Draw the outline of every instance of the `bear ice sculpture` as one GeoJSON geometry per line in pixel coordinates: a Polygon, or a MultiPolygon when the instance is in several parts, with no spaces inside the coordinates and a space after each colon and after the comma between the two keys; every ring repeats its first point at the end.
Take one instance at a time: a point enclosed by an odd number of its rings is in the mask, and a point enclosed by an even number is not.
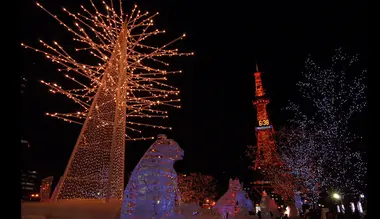
{"type": "Polygon", "coordinates": [[[180,204],[180,193],[177,182],[177,174],[173,167],[175,161],[183,159],[184,152],[175,141],[169,139],[164,135],[159,135],[157,139],[146,152],[137,165],[132,173],[124,193],[120,219],[145,219],[149,218],[156,219],[163,219],[173,217],[175,208],[180,204]]]}

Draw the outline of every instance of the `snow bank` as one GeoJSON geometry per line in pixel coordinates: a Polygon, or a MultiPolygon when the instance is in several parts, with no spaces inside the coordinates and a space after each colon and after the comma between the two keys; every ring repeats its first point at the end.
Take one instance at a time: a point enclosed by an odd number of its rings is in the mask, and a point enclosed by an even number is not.
{"type": "Polygon", "coordinates": [[[48,219],[44,216],[33,215],[27,215],[29,216],[24,216],[20,219],[48,219]]]}
{"type": "MultiPolygon", "coordinates": [[[[82,201],[63,201],[55,203],[46,203],[26,202],[22,203],[21,207],[21,211],[22,219],[119,219],[120,216],[121,202],[104,203],[95,201],[82,201]]],[[[219,219],[221,218],[218,213],[211,210],[203,209],[193,204],[185,204],[181,207],[184,214],[181,218],[192,219],[219,219]],[[192,211],[198,211],[202,213],[199,215],[192,215],[192,211]]],[[[256,219],[256,217],[250,216],[238,216],[234,219],[256,219]]]]}
{"type": "Polygon", "coordinates": [[[21,207],[21,211],[22,219],[119,219],[120,216],[121,202],[103,203],[99,202],[87,201],[61,201],[63,202],[51,203],[44,203],[26,202],[22,203],[21,207]]]}

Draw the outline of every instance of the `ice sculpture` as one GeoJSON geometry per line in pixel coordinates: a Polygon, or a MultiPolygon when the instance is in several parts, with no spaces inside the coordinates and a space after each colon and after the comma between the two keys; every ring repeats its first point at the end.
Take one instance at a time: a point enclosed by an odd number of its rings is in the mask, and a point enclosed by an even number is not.
{"type": "Polygon", "coordinates": [[[246,209],[248,211],[254,211],[252,201],[248,198],[247,194],[244,190],[240,189],[237,193],[237,202],[240,209],[246,209]]]}
{"type": "Polygon", "coordinates": [[[242,189],[237,192],[237,203],[239,212],[237,212],[237,217],[239,218],[240,216],[245,217],[247,217],[248,216],[250,211],[253,212],[254,210],[252,202],[248,197],[247,193],[242,189]]]}
{"type": "Polygon", "coordinates": [[[295,195],[295,205],[298,210],[298,211],[302,211],[302,203],[303,205],[300,194],[298,191],[295,195]]]}
{"type": "Polygon", "coordinates": [[[159,135],[157,140],[154,142],[141,159],[132,173],[126,188],[124,194],[120,219],[165,219],[174,216],[174,209],[179,205],[180,199],[180,193],[177,182],[177,174],[173,167],[174,162],[183,158],[184,152],[175,141],[169,139],[164,135],[159,135]]]}
{"type": "Polygon", "coordinates": [[[223,217],[221,218],[232,218],[236,216],[239,210],[237,195],[238,193],[241,189],[241,185],[238,179],[232,180],[231,178],[229,181],[229,188],[225,194],[218,200],[213,208],[214,209],[216,209],[218,213],[223,217]]]}
{"type": "Polygon", "coordinates": [[[269,197],[265,191],[263,191],[261,200],[260,205],[262,219],[271,219],[271,211],[274,216],[279,216],[280,214],[278,210],[278,206],[277,205],[273,199],[269,197]]]}

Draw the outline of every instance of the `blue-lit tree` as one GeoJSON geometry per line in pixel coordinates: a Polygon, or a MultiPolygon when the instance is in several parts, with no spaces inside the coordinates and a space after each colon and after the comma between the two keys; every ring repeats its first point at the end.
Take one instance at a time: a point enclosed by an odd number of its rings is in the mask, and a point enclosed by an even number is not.
{"type": "Polygon", "coordinates": [[[301,105],[291,102],[286,109],[291,112],[293,116],[289,121],[289,127],[278,132],[279,136],[278,143],[283,163],[292,171],[293,175],[302,180],[308,195],[312,198],[317,198],[321,191],[332,191],[344,193],[357,193],[365,186],[366,164],[363,160],[362,152],[352,150],[350,144],[358,138],[349,131],[349,125],[355,115],[363,110],[366,105],[365,90],[366,86],[364,82],[366,70],[357,71],[357,56],[349,56],[343,53],[342,49],[337,49],[335,54],[332,58],[332,64],[326,68],[317,64],[309,57],[305,63],[306,70],[302,73],[303,79],[297,83],[299,89],[304,99],[301,105]],[[303,110],[307,108],[313,110],[303,110]]]}

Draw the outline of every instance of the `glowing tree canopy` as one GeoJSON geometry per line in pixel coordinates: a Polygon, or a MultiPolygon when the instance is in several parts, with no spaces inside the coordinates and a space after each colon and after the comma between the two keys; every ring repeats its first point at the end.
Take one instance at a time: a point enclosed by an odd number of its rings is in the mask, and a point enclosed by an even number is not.
{"type": "Polygon", "coordinates": [[[313,200],[317,200],[321,191],[319,187],[319,182],[323,176],[319,168],[316,167],[315,162],[316,157],[321,153],[320,150],[319,145],[316,140],[312,138],[313,134],[299,128],[294,128],[290,129],[282,129],[277,132],[278,140],[279,138],[278,144],[280,151],[281,157],[284,161],[284,165],[288,167],[291,171],[291,174],[298,179],[299,184],[299,188],[302,193],[313,200]]]}
{"type": "Polygon", "coordinates": [[[174,140],[167,139],[165,135],[159,135],[157,141],[153,143],[141,159],[133,171],[125,190],[120,219],[134,219],[147,218],[160,219],[172,217],[176,206],[179,206],[181,198],[177,180],[177,174],[173,167],[175,161],[183,159],[184,152],[174,140]]]}
{"type": "Polygon", "coordinates": [[[216,196],[216,181],[214,177],[206,175],[203,175],[199,173],[192,173],[188,174],[178,174],[178,183],[181,193],[181,199],[183,203],[194,203],[198,204],[203,201],[207,198],[212,198],[213,200],[216,196]]]}
{"type": "Polygon", "coordinates": [[[74,113],[49,113],[48,115],[70,122],[82,124],[83,119],[85,119],[83,126],[63,176],[62,182],[57,191],[57,199],[121,199],[123,194],[124,174],[125,140],[135,140],[148,138],[135,138],[133,133],[140,134],[140,127],[149,127],[167,129],[171,128],[148,123],[148,118],[167,118],[167,112],[157,108],[161,106],[175,106],[179,99],[170,97],[180,94],[178,89],[164,83],[167,79],[165,75],[177,73],[182,71],[170,71],[160,67],[165,67],[169,65],[164,58],[172,56],[191,55],[187,53],[178,53],[178,49],[168,49],[169,45],[186,35],[161,46],[148,45],[144,43],[152,36],[164,33],[164,30],[151,30],[153,19],[157,14],[142,13],[135,7],[130,14],[124,14],[120,0],[119,5],[109,4],[103,1],[105,13],[101,13],[91,0],[93,10],[89,10],[82,6],[83,13],[72,13],[67,10],[63,9],[74,21],[74,27],[71,27],[37,3],[37,5],[53,17],[73,35],[74,44],[82,45],[74,51],[86,51],[89,56],[85,60],[89,63],[82,63],[75,58],[75,54],[71,55],[72,48],[64,49],[57,41],[52,44],[40,41],[45,50],[35,49],[22,43],[24,47],[33,49],[44,54],[49,60],[62,66],[58,71],[63,72],[68,80],[73,81],[75,86],[66,88],[54,83],[40,81],[50,88],[50,92],[64,95],[79,105],[81,110],[74,113]]]}
{"type": "Polygon", "coordinates": [[[306,71],[302,73],[303,79],[297,84],[304,98],[303,103],[308,106],[291,103],[287,109],[294,113],[288,128],[279,132],[279,147],[284,165],[292,170],[292,174],[301,179],[307,189],[303,194],[308,194],[310,198],[318,198],[320,191],[327,191],[342,192],[343,194],[359,192],[365,186],[364,179],[366,172],[366,166],[360,152],[352,150],[349,144],[357,138],[348,130],[352,117],[363,109],[366,104],[365,97],[364,70],[358,74],[354,71],[358,69],[355,65],[358,56],[351,57],[343,53],[342,49],[338,49],[332,59],[332,65],[327,67],[318,66],[310,57],[306,61],[306,71]],[[303,111],[304,107],[313,108],[311,115],[308,109],[303,111]]]}

